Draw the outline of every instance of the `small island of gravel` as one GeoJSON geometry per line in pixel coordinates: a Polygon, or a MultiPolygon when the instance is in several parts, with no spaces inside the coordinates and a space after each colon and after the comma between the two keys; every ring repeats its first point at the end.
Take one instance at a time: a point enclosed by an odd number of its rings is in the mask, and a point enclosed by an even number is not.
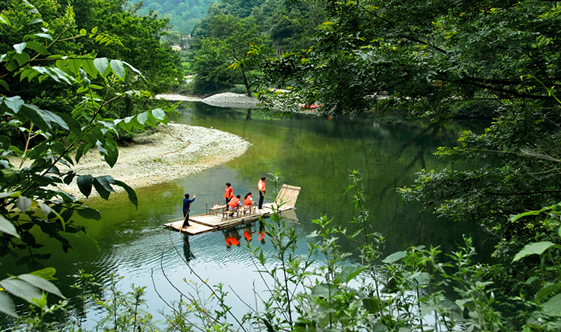
{"type": "MultiPolygon", "coordinates": [[[[94,176],[111,175],[114,179],[121,180],[133,188],[144,187],[185,177],[241,156],[246,152],[250,144],[242,138],[233,134],[214,129],[171,123],[166,126],[160,124],[157,129],[145,132],[135,138],[130,146],[120,147],[118,160],[113,168],[109,167],[95,149],[87,153],[73,169],[78,174],[90,174],[94,176]]],[[[58,188],[74,195],[78,198],[83,198],[75,182],[70,185],[62,185],[58,188]]],[[[68,171],[61,164],[60,171],[68,171]]],[[[122,189],[115,186],[115,190],[122,189]]],[[[96,191],[92,191],[93,196],[96,191]]]]}

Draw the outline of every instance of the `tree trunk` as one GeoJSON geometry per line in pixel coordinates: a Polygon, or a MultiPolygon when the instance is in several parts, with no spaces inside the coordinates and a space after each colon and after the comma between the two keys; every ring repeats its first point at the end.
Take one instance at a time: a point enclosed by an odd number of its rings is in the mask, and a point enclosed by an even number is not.
{"type": "Polygon", "coordinates": [[[243,63],[240,66],[241,72],[242,70],[242,75],[245,87],[246,87],[247,95],[250,97],[252,97],[250,90],[249,84],[247,80],[246,74],[245,73],[246,71],[244,66],[243,63]]]}

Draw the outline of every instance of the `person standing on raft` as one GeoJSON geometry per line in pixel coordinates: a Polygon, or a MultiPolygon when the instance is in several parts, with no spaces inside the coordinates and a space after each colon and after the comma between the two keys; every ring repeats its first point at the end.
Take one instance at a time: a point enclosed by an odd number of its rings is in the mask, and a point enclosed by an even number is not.
{"type": "Polygon", "coordinates": [[[234,198],[233,192],[233,188],[231,187],[231,183],[227,182],[226,185],[224,196],[225,197],[226,205],[228,205],[228,204],[232,198],[234,198]]]}
{"type": "Polygon", "coordinates": [[[265,193],[266,187],[265,182],[266,178],[264,177],[262,177],[259,181],[258,183],[259,197],[258,209],[260,210],[262,209],[265,193]]]}
{"type": "Polygon", "coordinates": [[[197,194],[194,194],[193,199],[189,199],[190,196],[187,192],[183,201],[183,207],[184,221],[182,227],[183,228],[187,226],[190,226],[189,221],[188,222],[189,218],[190,207],[191,203],[195,201],[196,195],[197,194]]]}

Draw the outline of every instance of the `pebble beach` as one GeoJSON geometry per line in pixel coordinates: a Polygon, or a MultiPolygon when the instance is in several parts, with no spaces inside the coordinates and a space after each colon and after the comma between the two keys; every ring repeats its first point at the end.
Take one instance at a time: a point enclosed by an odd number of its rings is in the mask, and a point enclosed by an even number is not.
{"type": "MultiPolygon", "coordinates": [[[[101,155],[94,149],[87,153],[73,169],[78,174],[91,174],[92,176],[111,175],[114,179],[122,181],[133,188],[145,187],[181,178],[229,161],[242,155],[246,152],[250,144],[241,137],[219,130],[181,124],[170,123],[166,126],[160,124],[156,130],[148,131],[135,138],[130,146],[120,147],[118,161],[112,169],[103,160],[101,155]]],[[[72,194],[77,198],[84,198],[74,181],[69,185],[60,185],[60,189],[72,194]]],[[[65,166],[59,165],[61,172],[66,171],[65,166]]],[[[115,191],[122,191],[122,188],[115,186],[115,191]]],[[[94,189],[91,196],[97,195],[94,189]]]]}

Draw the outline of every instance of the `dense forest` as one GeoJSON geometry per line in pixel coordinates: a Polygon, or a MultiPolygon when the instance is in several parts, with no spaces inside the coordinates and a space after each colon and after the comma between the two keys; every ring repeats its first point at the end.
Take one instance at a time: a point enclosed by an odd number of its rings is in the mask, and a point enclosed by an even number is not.
{"type": "Polygon", "coordinates": [[[170,28],[170,32],[166,39],[175,44],[178,45],[182,44],[181,39],[183,38],[187,38],[198,21],[202,18],[206,16],[207,10],[212,1],[208,0],[192,0],[186,1],[172,0],[160,1],[146,0],[148,1],[136,2],[129,2],[132,4],[142,3],[142,7],[139,11],[139,14],[143,15],[147,15],[151,12],[155,13],[161,17],[169,19],[170,28]]]}
{"type": "MultiPolygon", "coordinates": [[[[68,2],[14,0],[0,2],[0,114],[2,118],[0,196],[1,256],[27,250],[18,262],[40,272],[1,280],[0,309],[9,316],[18,316],[8,293],[34,304],[42,314],[33,313],[36,320],[20,321],[21,326],[43,327],[43,315],[47,309],[45,292],[61,296],[49,281],[55,271],[40,268],[43,257],[32,252],[41,246],[39,233],[48,235],[69,250],[67,235],[86,231],[72,223],[74,214],[99,220],[99,213],[56,191],[57,184],[75,181],[87,197],[93,189],[107,199],[116,185],[125,188],[133,204],[138,202],[133,190],[115,178],[59,172],[57,163],[77,163],[85,152],[96,147],[106,163],[113,166],[118,156],[117,139],[127,133],[168,121],[164,111],[149,96],[170,90],[184,75],[181,56],[163,42],[173,19],[180,20],[179,29],[192,29],[190,44],[183,59],[195,79],[184,91],[213,92],[238,86],[245,94],[258,96],[265,107],[289,109],[303,105],[321,104],[321,113],[343,115],[371,112],[407,111],[408,115],[442,126],[453,116],[492,115],[493,121],[482,134],[465,131],[456,146],[439,148],[435,154],[454,163],[452,168],[419,171],[416,183],[397,189],[407,201],[420,201],[427,211],[482,226],[498,239],[493,264],[477,263],[470,239],[456,252],[443,254],[436,248],[413,247],[381,259],[379,247],[384,237],[370,234],[357,252],[363,263],[345,267],[335,237],[350,236],[345,229],[332,229],[327,218],[316,219],[318,241],[310,244],[311,250],[324,256],[326,264],[318,268],[294,253],[295,233],[276,215],[268,225],[279,268],[269,272],[274,282],[262,311],[251,312],[239,322],[222,300],[227,293],[218,286],[212,290],[218,309],[210,311],[194,298],[178,305],[168,330],[192,330],[181,311],[188,306],[202,322],[202,330],[238,330],[248,320],[257,330],[332,331],[336,330],[405,331],[446,330],[491,331],[556,331],[561,327],[560,229],[561,176],[558,166],[561,156],[561,102],[556,91],[561,78],[561,6],[551,1],[397,1],[391,0],[345,1],[222,1],[210,4],[204,17],[194,22],[195,14],[202,17],[201,3],[162,4],[145,3],[145,10],[122,1],[84,0],[68,2]],[[18,167],[8,162],[8,153],[33,161],[30,167],[18,167]],[[14,141],[15,132],[25,132],[23,141],[14,141]],[[429,327],[424,319],[428,314],[435,323],[429,327]]],[[[349,181],[357,213],[352,222],[363,224],[368,216],[358,173],[352,171],[349,181]]],[[[132,328],[149,329],[148,318],[127,311],[114,319],[114,330],[132,328]]],[[[267,259],[258,249],[252,249],[257,261],[264,265],[267,259]]],[[[142,303],[137,289],[136,304],[142,303]]]]}

